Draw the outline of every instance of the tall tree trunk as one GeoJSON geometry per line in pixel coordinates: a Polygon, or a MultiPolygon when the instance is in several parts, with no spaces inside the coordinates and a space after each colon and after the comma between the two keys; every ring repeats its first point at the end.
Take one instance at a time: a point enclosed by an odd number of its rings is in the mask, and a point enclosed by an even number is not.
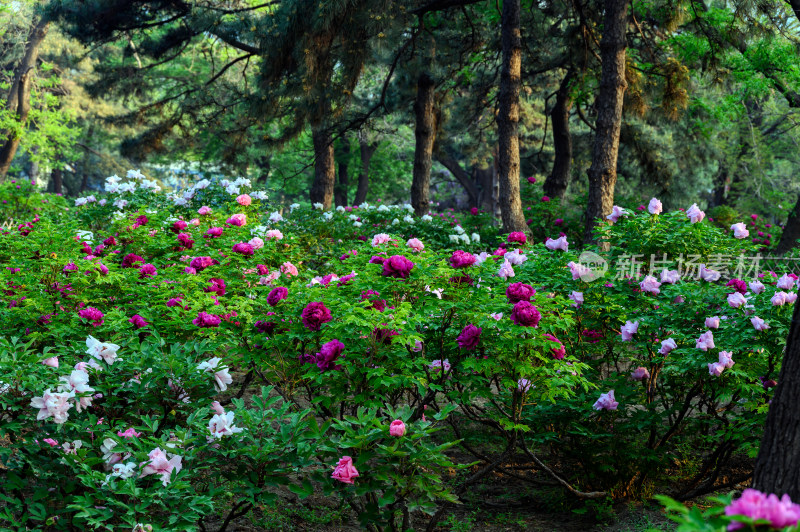
{"type": "Polygon", "coordinates": [[[361,164],[356,195],[354,202],[355,205],[360,205],[366,201],[369,184],[369,169],[371,159],[378,147],[378,142],[368,142],[366,138],[360,135],[359,138],[361,164]]]}
{"type": "Polygon", "coordinates": [[[321,203],[326,211],[332,206],[335,181],[335,167],[334,152],[332,138],[330,131],[324,127],[315,127],[312,134],[315,158],[315,174],[310,193],[310,199],[312,203],[321,203]]]}
{"type": "Polygon", "coordinates": [[[505,0],[502,5],[501,26],[502,56],[502,65],[500,81],[497,122],[498,130],[500,205],[504,232],[529,231],[523,212],[520,193],[519,120],[519,95],[521,83],[521,59],[520,0],[505,0]]]}
{"type": "Polygon", "coordinates": [[[617,178],[617,163],[621,125],[624,93],[627,87],[625,76],[626,50],[626,36],[628,0],[606,0],[603,31],[600,45],[602,65],[599,90],[596,100],[597,115],[596,130],[591,166],[588,171],[589,186],[584,242],[588,243],[593,240],[592,231],[597,220],[609,214],[613,208],[615,186],[617,178]]]}
{"type": "Polygon", "coordinates": [[[478,199],[478,190],[472,176],[463,169],[458,161],[446,154],[436,156],[436,160],[442,164],[460,183],[466,192],[469,198],[469,203],[471,207],[475,207],[479,206],[478,199]]]}
{"type": "MultiPolygon", "coordinates": [[[[10,111],[16,114],[16,118],[21,124],[26,122],[30,109],[30,96],[33,74],[38,57],[40,46],[47,33],[49,22],[40,20],[32,29],[26,44],[24,55],[16,69],[9,94],[7,107],[10,111]]],[[[9,131],[0,131],[0,139],[5,139],[0,149],[0,180],[4,179],[9,169],[20,143],[20,138],[9,131]]]]}
{"type": "Polygon", "coordinates": [[[787,252],[797,246],[797,242],[800,238],[800,196],[788,218],[783,230],[780,240],[776,249],[776,253],[782,254],[787,252]]]}
{"type": "Polygon", "coordinates": [[[340,140],[341,150],[341,156],[338,165],[338,175],[337,184],[334,190],[334,197],[336,206],[348,206],[349,175],[348,168],[350,160],[350,142],[349,138],[342,136],[340,140]]]}
{"type": "Polygon", "coordinates": [[[417,92],[414,105],[415,121],[415,147],[413,169],[413,177],[411,189],[411,203],[414,208],[415,213],[419,216],[426,214],[429,210],[429,193],[433,150],[436,130],[436,120],[434,108],[434,100],[435,84],[433,78],[426,72],[422,72],[417,81],[417,92]]]}
{"type": "Polygon", "coordinates": [[[271,155],[267,155],[256,158],[256,165],[259,171],[258,172],[257,183],[267,183],[269,178],[269,174],[271,169],[271,155]]]}
{"type": "Polygon", "coordinates": [[[727,204],[727,199],[730,182],[727,166],[722,166],[719,171],[718,175],[715,177],[712,198],[709,207],[714,207],[727,204]]]}
{"type": "Polygon", "coordinates": [[[53,192],[56,194],[63,195],[63,174],[61,168],[54,168],[51,173],[51,178],[53,182],[53,192]]]}
{"type": "Polygon", "coordinates": [[[794,502],[800,500],[800,411],[797,407],[800,402],[800,304],[795,306],[777,386],[769,407],[764,433],[755,466],[753,485],[756,489],[779,495],[788,494],[794,502]]]}
{"type": "Polygon", "coordinates": [[[563,197],[568,186],[571,172],[572,148],[572,141],[569,126],[570,111],[572,106],[572,101],[569,91],[569,85],[573,76],[573,71],[569,70],[562,81],[556,95],[556,101],[551,113],[554,148],[554,163],[551,173],[547,178],[543,186],[544,192],[550,197],[556,199],[563,197]]]}

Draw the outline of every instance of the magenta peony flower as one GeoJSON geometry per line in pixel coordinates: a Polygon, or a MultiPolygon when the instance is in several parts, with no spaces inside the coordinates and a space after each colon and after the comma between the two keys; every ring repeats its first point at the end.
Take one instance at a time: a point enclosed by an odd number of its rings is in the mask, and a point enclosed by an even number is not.
{"type": "Polygon", "coordinates": [[[563,359],[566,353],[566,350],[561,341],[554,336],[550,334],[544,334],[545,338],[556,343],[560,346],[556,348],[550,348],[554,359],[560,360],[563,359]]]}
{"type": "Polygon", "coordinates": [[[746,293],[748,289],[747,284],[743,280],[737,279],[732,279],[726,283],[726,287],[730,286],[734,288],[734,290],[742,294],[746,293]]]}
{"type": "Polygon", "coordinates": [[[370,290],[361,293],[361,301],[369,300],[372,308],[381,312],[385,311],[386,305],[386,301],[382,299],[378,299],[380,295],[380,293],[376,291],[370,290]]]}
{"type": "Polygon", "coordinates": [[[195,326],[203,328],[209,328],[218,327],[221,322],[221,318],[215,315],[209,314],[203,311],[199,311],[197,316],[192,322],[195,326]]]}
{"type": "Polygon", "coordinates": [[[383,261],[383,266],[382,275],[385,276],[404,279],[409,277],[411,271],[414,267],[414,264],[407,258],[401,255],[394,255],[383,261]]]}
{"type": "Polygon", "coordinates": [[[341,370],[341,366],[335,363],[340,357],[344,349],[344,345],[338,340],[334,339],[324,344],[316,355],[316,364],[321,371],[334,370],[341,370]]]}
{"type": "Polygon", "coordinates": [[[157,276],[157,271],[155,267],[151,264],[143,264],[139,269],[139,278],[148,278],[157,276]]]}
{"type": "Polygon", "coordinates": [[[233,215],[227,221],[226,219],[226,224],[239,227],[246,225],[247,219],[245,214],[238,213],[233,215]]]}
{"type": "Polygon", "coordinates": [[[514,304],[520,301],[530,301],[537,291],[531,286],[521,282],[509,284],[505,292],[508,299],[509,303],[514,304]]]}
{"type": "Polygon", "coordinates": [[[395,419],[397,420],[392,421],[389,427],[389,432],[390,436],[397,437],[401,437],[405,435],[406,427],[403,421],[399,419],[395,419]]]}
{"type": "Polygon", "coordinates": [[[178,307],[182,306],[182,299],[181,297],[177,297],[175,298],[171,298],[167,301],[166,306],[169,307],[178,307]]]}
{"type": "Polygon", "coordinates": [[[232,248],[233,252],[241,254],[246,256],[250,256],[254,254],[254,249],[252,245],[244,242],[236,243],[232,248]]]}
{"type": "Polygon", "coordinates": [[[600,398],[594,403],[593,408],[598,411],[603,410],[616,410],[619,403],[615,400],[614,395],[614,390],[611,390],[605,394],[601,394],[600,398]]]}
{"type": "Polygon", "coordinates": [[[330,322],[332,318],[330,311],[322,302],[311,302],[306,306],[302,312],[302,322],[305,327],[312,331],[318,331],[324,323],[330,322]]]}
{"type": "Polygon", "coordinates": [[[460,250],[455,250],[450,259],[450,263],[452,267],[458,269],[462,268],[466,268],[472,266],[476,261],[475,257],[470,253],[460,250]]]}
{"type": "Polygon", "coordinates": [[[132,427],[129,428],[123,432],[124,431],[119,431],[118,430],[117,435],[122,438],[136,438],[140,437],[143,433],[138,432],[132,427]]]}
{"type": "Polygon", "coordinates": [[[92,322],[93,326],[97,327],[98,326],[104,324],[104,314],[96,308],[92,307],[88,307],[77,312],[80,317],[92,322]]]}
{"type": "Polygon", "coordinates": [[[347,456],[343,456],[338,462],[331,476],[332,478],[347,484],[354,484],[353,479],[359,476],[359,473],[353,464],[351,457],[347,456]]]}
{"type": "Polygon", "coordinates": [[[176,237],[181,244],[185,249],[192,249],[194,242],[190,234],[186,233],[179,233],[176,237]]]}
{"type": "Polygon", "coordinates": [[[478,215],[479,213],[479,211],[477,207],[473,207],[470,209],[470,213],[473,215],[478,215]]]}
{"type": "Polygon", "coordinates": [[[527,179],[528,182],[532,184],[535,184],[537,181],[535,177],[533,176],[529,176],[527,179]]]}
{"type": "Polygon", "coordinates": [[[174,233],[179,233],[189,225],[186,222],[182,220],[177,220],[179,221],[176,221],[172,224],[171,229],[174,233]]]}
{"type": "Polygon", "coordinates": [[[224,296],[226,292],[226,284],[224,280],[219,278],[211,278],[209,281],[210,285],[209,287],[205,287],[203,291],[210,293],[214,293],[218,296],[224,296]]]}
{"type": "Polygon", "coordinates": [[[527,241],[526,235],[522,232],[511,232],[507,237],[507,242],[512,243],[517,242],[524,245],[527,241]]]}
{"type": "Polygon", "coordinates": [[[202,256],[193,258],[190,262],[190,266],[199,272],[215,264],[219,264],[219,261],[208,256],[202,256]]]}
{"type": "MultiPolygon", "coordinates": [[[[733,500],[731,504],[725,508],[725,515],[731,516],[742,515],[755,520],[762,519],[769,521],[771,528],[783,529],[789,526],[796,526],[800,521],[800,505],[792,503],[788,495],[784,495],[780,499],[774,494],[767,495],[755,489],[749,488],[744,490],[740,498],[733,500]]],[[[728,525],[727,530],[733,531],[745,528],[746,524],[733,521],[728,525]]]]}
{"type": "Polygon", "coordinates": [[[282,300],[286,299],[288,296],[288,289],[284,287],[276,287],[268,294],[267,299],[267,303],[271,306],[275,306],[282,300]]]}
{"type": "Polygon", "coordinates": [[[514,306],[511,313],[511,318],[514,323],[521,326],[530,327],[537,327],[539,322],[541,319],[541,315],[537,308],[528,301],[519,301],[514,306]]]}
{"type": "Polygon", "coordinates": [[[206,236],[208,237],[215,238],[221,237],[223,233],[223,228],[221,227],[212,227],[206,232],[206,236]]]}
{"type": "Polygon", "coordinates": [[[471,324],[465,326],[461,333],[457,336],[457,342],[460,348],[468,350],[474,350],[480,341],[480,337],[482,330],[481,328],[471,324]]]}
{"type": "Polygon", "coordinates": [[[149,323],[145,321],[143,317],[135,313],[128,321],[137,329],[143,328],[149,325],[149,323]]]}
{"type": "Polygon", "coordinates": [[[134,267],[136,262],[142,262],[143,258],[142,257],[132,253],[128,253],[123,259],[121,266],[123,268],[129,268],[134,267]]]}

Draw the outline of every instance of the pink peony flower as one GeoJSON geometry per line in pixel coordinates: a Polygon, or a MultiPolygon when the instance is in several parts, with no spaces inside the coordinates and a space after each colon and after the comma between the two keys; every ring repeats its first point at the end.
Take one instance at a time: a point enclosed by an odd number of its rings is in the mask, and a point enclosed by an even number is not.
{"type": "Polygon", "coordinates": [[[474,350],[480,341],[480,339],[482,328],[481,328],[471,324],[465,326],[461,333],[457,336],[457,342],[460,348],[467,350],[474,350]]]}
{"type": "Polygon", "coordinates": [[[639,322],[637,320],[636,322],[626,321],[625,325],[621,329],[621,341],[631,341],[633,337],[638,331],[639,326],[639,322]]]}
{"type": "Polygon", "coordinates": [[[321,302],[311,302],[306,306],[302,312],[302,324],[308,329],[312,331],[316,331],[320,330],[323,324],[331,321],[332,317],[328,308],[321,302]]]}
{"type": "Polygon", "coordinates": [[[662,211],[663,207],[661,202],[656,198],[652,198],[648,205],[648,212],[653,215],[659,215],[662,211]]]}
{"type": "Polygon", "coordinates": [[[615,400],[614,395],[614,390],[610,390],[610,391],[606,393],[601,395],[598,400],[594,403],[593,408],[598,411],[603,410],[616,410],[619,403],[615,400]]]}
{"type": "Polygon", "coordinates": [[[584,296],[582,292],[572,291],[568,297],[574,302],[570,305],[573,307],[578,308],[584,303],[584,296]]]}
{"type": "Polygon", "coordinates": [[[443,371],[445,373],[449,372],[451,368],[451,364],[450,364],[448,359],[437,359],[429,364],[429,369],[437,374],[439,371],[443,371]]]}
{"type": "Polygon", "coordinates": [[[273,230],[270,230],[265,233],[265,237],[269,240],[281,240],[285,237],[284,236],[280,230],[276,229],[271,229],[273,230]]]}
{"type": "Polygon", "coordinates": [[[719,328],[720,322],[720,318],[715,316],[716,317],[710,317],[705,319],[705,326],[709,328],[710,329],[715,329],[719,328]]]}
{"type": "Polygon", "coordinates": [[[785,274],[779,278],[777,282],[777,288],[784,290],[792,290],[795,286],[795,279],[786,274],[785,274]]]}
{"type": "Polygon", "coordinates": [[[680,279],[679,271],[675,270],[671,271],[667,269],[661,270],[660,279],[662,284],[676,284],[680,279]]]}
{"type": "Polygon", "coordinates": [[[732,359],[732,352],[726,351],[720,351],[718,358],[718,362],[723,365],[727,370],[733,367],[735,363],[732,359]]]}
{"type": "Polygon", "coordinates": [[[391,239],[388,234],[381,233],[373,236],[372,242],[372,246],[375,247],[388,243],[391,239]]]}
{"type": "Polygon", "coordinates": [[[751,318],[751,322],[753,326],[756,331],[762,331],[766,330],[770,328],[768,324],[762,319],[756,316],[756,317],[751,318]]]}
{"type": "Polygon", "coordinates": [[[157,271],[155,267],[151,264],[143,264],[139,269],[139,279],[145,278],[149,278],[157,276],[157,271]]]}
{"type": "Polygon", "coordinates": [[[280,266],[280,271],[284,274],[288,276],[297,276],[298,272],[297,268],[290,262],[285,262],[280,266]]]}
{"type": "Polygon", "coordinates": [[[353,479],[359,476],[359,473],[353,464],[351,457],[347,456],[343,456],[338,462],[331,476],[331,478],[335,479],[347,484],[354,484],[353,479]]]}
{"type": "Polygon", "coordinates": [[[563,359],[566,353],[566,350],[561,341],[554,336],[550,334],[545,334],[544,337],[552,342],[557,343],[559,347],[553,348],[552,346],[550,349],[552,353],[554,359],[561,360],[563,359]]]}
{"type": "Polygon", "coordinates": [[[407,246],[416,252],[422,252],[424,249],[424,244],[420,240],[416,238],[412,238],[407,241],[407,246]]]}
{"type": "Polygon", "coordinates": [[[552,250],[557,250],[568,251],[568,242],[566,236],[561,236],[557,239],[548,238],[545,243],[546,248],[552,250]]]}
{"type": "Polygon", "coordinates": [[[696,348],[705,351],[715,347],[713,336],[713,334],[710,330],[700,335],[700,336],[696,341],[696,348]]]}
{"type": "Polygon", "coordinates": [[[254,250],[253,246],[248,243],[241,242],[234,245],[232,249],[233,252],[241,254],[245,256],[251,256],[254,254],[254,250]]]}
{"type": "Polygon", "coordinates": [[[771,297],[771,302],[773,306],[784,306],[787,302],[786,297],[787,293],[782,291],[778,291],[771,297]]]}
{"type": "Polygon", "coordinates": [[[530,380],[524,378],[520,378],[517,382],[517,388],[520,393],[527,393],[530,389],[532,386],[532,384],[530,380]]]}
{"type": "Polygon", "coordinates": [[[749,232],[746,227],[745,223],[735,223],[730,228],[734,233],[734,237],[738,239],[743,239],[749,237],[749,232]]]}
{"type": "Polygon", "coordinates": [[[162,485],[166,486],[170,483],[173,470],[176,474],[182,470],[182,457],[173,454],[169,458],[166,453],[159,448],[156,448],[148,454],[149,460],[141,463],[140,466],[144,466],[139,478],[155,474],[161,476],[162,485]]]}
{"type": "Polygon", "coordinates": [[[226,224],[240,227],[246,225],[247,219],[245,214],[238,213],[231,216],[227,221],[226,219],[226,224]]]}
{"type": "Polygon", "coordinates": [[[699,274],[701,279],[705,281],[711,282],[719,280],[721,276],[721,273],[715,270],[707,269],[705,265],[701,264],[699,268],[699,274]]]}
{"type": "Polygon", "coordinates": [[[631,376],[633,380],[638,381],[646,381],[650,379],[650,374],[647,368],[643,367],[638,367],[633,371],[631,376]]]}
{"type": "MultiPolygon", "coordinates": [[[[780,498],[773,494],[766,494],[751,488],[744,490],[741,496],[725,508],[725,515],[730,516],[742,515],[754,520],[761,519],[769,521],[769,527],[777,529],[783,529],[790,526],[796,526],[800,521],[800,505],[793,503],[787,494],[780,498]]],[[[746,524],[734,521],[728,525],[727,530],[733,531],[745,528],[746,524]]]]}
{"type": "Polygon", "coordinates": [[[260,249],[264,247],[264,240],[259,237],[254,237],[247,243],[255,250],[260,249]]]}
{"type": "Polygon", "coordinates": [[[211,214],[212,211],[210,207],[206,206],[202,206],[197,212],[199,213],[197,214],[203,215],[203,216],[211,214]]]}
{"type": "Polygon", "coordinates": [[[515,273],[511,263],[508,259],[504,259],[504,261],[500,268],[497,275],[505,280],[515,276],[515,273]]]}
{"type": "Polygon", "coordinates": [[[644,278],[644,280],[640,283],[640,287],[643,292],[647,292],[656,295],[660,294],[660,289],[661,283],[657,281],[655,277],[649,275],[644,278]]]}
{"type": "Polygon", "coordinates": [[[251,205],[252,201],[251,197],[247,194],[241,194],[243,195],[239,195],[236,199],[237,203],[241,205],[242,206],[247,206],[251,205]]]}
{"type": "Polygon", "coordinates": [[[765,288],[765,285],[759,281],[753,281],[749,283],[748,284],[748,285],[751,291],[755,294],[759,294],[763,292],[765,288]]]}
{"type": "Polygon", "coordinates": [[[612,209],[612,212],[606,218],[612,222],[617,222],[620,217],[626,214],[625,210],[620,207],[615,205],[612,209]]]}
{"type": "Polygon", "coordinates": [[[531,327],[537,327],[541,319],[541,315],[537,308],[528,301],[519,301],[514,306],[511,313],[511,318],[514,323],[520,326],[531,327]]]}
{"type": "Polygon", "coordinates": [[[55,356],[54,357],[50,357],[43,360],[42,361],[41,363],[46,366],[54,368],[59,368],[59,363],[58,358],[59,357],[55,356]]]}
{"type": "Polygon", "coordinates": [[[143,434],[138,432],[132,427],[124,431],[125,432],[119,431],[118,430],[117,435],[122,438],[137,438],[139,437],[143,434]]]}
{"type": "Polygon", "coordinates": [[[714,362],[712,363],[708,363],[708,369],[711,376],[719,377],[725,369],[725,365],[718,362],[714,362]]]}
{"type": "Polygon", "coordinates": [[[399,419],[395,419],[397,420],[392,421],[389,427],[389,432],[390,436],[397,437],[401,437],[405,435],[406,427],[403,421],[399,419]]]}

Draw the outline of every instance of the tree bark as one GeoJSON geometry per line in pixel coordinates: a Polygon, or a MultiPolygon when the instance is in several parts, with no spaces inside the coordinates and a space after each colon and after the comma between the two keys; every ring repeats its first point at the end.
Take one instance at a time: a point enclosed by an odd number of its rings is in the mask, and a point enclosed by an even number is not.
{"type": "Polygon", "coordinates": [[[312,203],[321,203],[326,211],[332,206],[335,181],[335,163],[332,136],[329,130],[323,127],[315,127],[312,134],[315,158],[315,174],[310,193],[310,199],[312,203]]]}
{"type": "Polygon", "coordinates": [[[614,200],[614,191],[617,178],[617,163],[622,116],[623,99],[627,84],[625,77],[626,49],[626,36],[628,0],[605,0],[604,26],[600,45],[602,65],[599,90],[596,100],[597,115],[596,130],[591,166],[588,171],[589,183],[588,201],[585,215],[586,219],[584,242],[588,243],[593,240],[593,229],[597,220],[611,213],[614,200]]]}
{"type": "Polygon", "coordinates": [[[266,155],[257,158],[255,162],[258,169],[259,170],[257,179],[257,183],[267,183],[269,179],[269,175],[271,168],[271,155],[266,155]]]}
{"type": "Polygon", "coordinates": [[[359,141],[360,148],[361,168],[359,176],[356,197],[354,201],[354,205],[360,205],[366,201],[369,184],[369,169],[371,159],[378,147],[378,142],[369,143],[365,138],[360,136],[359,141]]]}
{"type": "Polygon", "coordinates": [[[523,212],[520,194],[519,118],[519,95],[521,84],[521,58],[522,52],[520,22],[520,0],[503,1],[501,19],[502,63],[500,82],[497,121],[498,128],[499,174],[501,216],[504,232],[529,231],[523,212]]]}
{"type": "Polygon", "coordinates": [[[554,163],[551,173],[547,178],[543,186],[544,193],[555,200],[563,197],[568,186],[571,174],[572,142],[569,126],[570,111],[572,106],[572,101],[569,91],[569,85],[573,76],[573,71],[569,70],[563,79],[556,94],[556,101],[551,113],[551,117],[554,148],[554,163]]]}
{"type": "Polygon", "coordinates": [[[433,150],[436,130],[436,120],[434,108],[434,100],[435,84],[433,78],[426,72],[422,72],[417,81],[417,92],[414,107],[416,125],[415,130],[415,146],[413,170],[413,177],[411,189],[411,203],[418,217],[425,214],[429,211],[429,193],[433,150]]]}
{"type": "MultiPolygon", "coordinates": [[[[24,124],[27,119],[30,109],[30,96],[33,72],[37,63],[40,46],[47,33],[49,22],[40,20],[32,29],[25,47],[25,52],[16,70],[9,94],[7,105],[9,110],[16,114],[17,121],[24,124]]],[[[8,131],[1,131],[0,138],[5,139],[0,149],[0,180],[4,179],[9,169],[20,143],[21,138],[8,131]]]]}
{"type": "Polygon", "coordinates": [[[349,175],[348,169],[350,158],[350,139],[343,136],[340,140],[341,148],[341,156],[338,165],[338,175],[337,184],[334,190],[334,199],[336,206],[348,206],[349,175]]]}
{"type": "Polygon", "coordinates": [[[787,341],[786,349],[774,394],[768,411],[765,429],[755,467],[753,485],[756,489],[781,496],[787,493],[794,502],[800,500],[800,411],[797,407],[800,402],[800,305],[796,305],[794,311],[787,341]]]}
{"type": "Polygon", "coordinates": [[[780,240],[776,249],[776,253],[783,254],[795,247],[800,236],[800,196],[788,218],[783,230],[780,240]]]}
{"type": "Polygon", "coordinates": [[[53,182],[53,190],[55,194],[63,195],[63,174],[61,168],[54,168],[51,173],[51,178],[53,182]]]}

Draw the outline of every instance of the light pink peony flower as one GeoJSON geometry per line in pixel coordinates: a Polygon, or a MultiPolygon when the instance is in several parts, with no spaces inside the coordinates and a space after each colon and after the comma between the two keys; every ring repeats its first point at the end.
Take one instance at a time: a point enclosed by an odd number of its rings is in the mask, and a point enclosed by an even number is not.
{"type": "Polygon", "coordinates": [[[691,223],[696,223],[701,221],[705,218],[705,213],[699,209],[695,202],[686,212],[687,216],[691,223]]]}
{"type": "Polygon", "coordinates": [[[675,340],[671,338],[661,341],[661,347],[658,352],[663,355],[666,355],[673,350],[677,348],[677,345],[675,340]]]}
{"type": "Polygon", "coordinates": [[[198,370],[206,373],[212,373],[213,375],[215,389],[220,392],[226,390],[228,385],[232,383],[232,378],[228,372],[228,368],[218,369],[219,364],[221,359],[218,357],[214,357],[201,363],[197,367],[198,370]]]}
{"type": "Polygon", "coordinates": [[[572,275],[573,280],[582,279],[592,273],[590,269],[582,264],[570,261],[567,266],[568,266],[572,275]]]}
{"type": "Polygon", "coordinates": [[[718,362],[708,363],[709,374],[716,377],[720,376],[725,369],[725,365],[718,362]]]}
{"type": "Polygon", "coordinates": [[[768,324],[762,319],[756,316],[756,317],[751,318],[751,322],[753,326],[756,331],[762,331],[766,330],[770,328],[768,324]]]}
{"type": "Polygon", "coordinates": [[[713,336],[713,334],[711,331],[707,331],[701,335],[696,341],[696,348],[701,350],[706,351],[711,348],[715,347],[713,336]]]}
{"type": "Polygon", "coordinates": [[[37,420],[42,420],[53,416],[55,424],[63,424],[69,417],[68,411],[73,405],[68,401],[75,396],[74,392],[68,392],[54,393],[48,388],[44,393],[42,397],[34,397],[31,401],[31,406],[39,409],[37,416],[37,420]]]}
{"type": "Polygon", "coordinates": [[[710,329],[715,329],[719,328],[720,322],[720,318],[716,316],[712,317],[710,317],[705,319],[705,326],[709,328],[710,329]]]}
{"type": "Polygon", "coordinates": [[[416,252],[422,252],[424,249],[424,245],[421,240],[420,240],[416,238],[412,238],[407,241],[407,246],[416,252]]]}
{"type": "Polygon", "coordinates": [[[610,390],[610,391],[606,393],[601,395],[598,400],[594,403],[593,408],[598,411],[603,410],[607,410],[611,411],[617,409],[619,403],[615,399],[614,394],[614,390],[610,390]]]}
{"type": "Polygon", "coordinates": [[[632,340],[634,334],[638,333],[639,323],[637,320],[636,322],[626,321],[626,323],[621,329],[621,341],[628,341],[632,340]]]}
{"type": "Polygon", "coordinates": [[[718,358],[718,362],[723,365],[727,370],[733,367],[735,363],[732,359],[732,352],[726,351],[720,351],[718,358]]]}
{"type": "Polygon", "coordinates": [[[397,420],[392,421],[389,428],[389,434],[394,437],[402,437],[405,433],[406,427],[403,421],[399,419],[395,419],[397,420]]]}
{"type": "Polygon", "coordinates": [[[625,210],[620,207],[615,205],[613,206],[611,214],[606,217],[609,221],[616,222],[623,215],[627,214],[625,210]]]}
{"type": "Polygon", "coordinates": [[[210,207],[206,206],[202,206],[198,211],[198,214],[203,215],[203,216],[211,214],[212,211],[210,207]]]}
{"type": "Polygon", "coordinates": [[[498,275],[505,280],[515,276],[514,270],[511,264],[508,260],[504,260],[504,261],[499,270],[498,275]]]}
{"type": "Polygon", "coordinates": [[[631,376],[633,380],[640,381],[646,381],[650,379],[650,374],[647,368],[643,367],[638,367],[633,371],[631,376]]]}
{"type": "Polygon", "coordinates": [[[572,291],[568,297],[574,302],[570,305],[573,307],[578,308],[584,303],[584,296],[582,292],[572,291]]]}
{"type": "Polygon", "coordinates": [[[43,360],[42,361],[41,363],[49,367],[55,368],[59,368],[59,363],[57,355],[53,357],[50,357],[43,360]]]}
{"type": "Polygon", "coordinates": [[[705,281],[711,282],[719,280],[721,276],[721,273],[717,271],[711,269],[707,269],[705,265],[701,264],[699,268],[699,274],[701,279],[705,281]]]}
{"type": "Polygon", "coordinates": [[[773,306],[782,306],[787,303],[786,296],[787,296],[786,292],[778,291],[771,297],[771,302],[773,306]]]}
{"type": "Polygon", "coordinates": [[[101,342],[91,336],[87,336],[86,342],[87,349],[86,353],[95,358],[104,360],[107,364],[112,365],[117,359],[117,352],[120,348],[119,345],[111,343],[101,342]]]}
{"type": "Polygon", "coordinates": [[[795,286],[795,280],[787,274],[785,274],[779,278],[777,282],[777,288],[784,290],[792,290],[795,286]]]}
{"type": "Polygon", "coordinates": [[[765,288],[765,285],[759,281],[753,281],[749,283],[748,284],[748,285],[751,291],[755,294],[759,294],[763,292],[765,288]]]}
{"type": "Polygon", "coordinates": [[[372,242],[372,246],[375,247],[387,243],[391,240],[390,236],[387,234],[382,233],[374,235],[372,242]]]}
{"type": "Polygon", "coordinates": [[[225,412],[221,413],[217,413],[209,420],[209,431],[212,438],[219,439],[225,436],[230,436],[243,431],[243,429],[235,426],[233,421],[234,417],[234,411],[225,412]]]}
{"type": "Polygon", "coordinates": [[[644,278],[644,280],[640,283],[640,287],[643,292],[648,292],[657,295],[660,293],[660,289],[661,283],[657,281],[655,277],[649,275],[644,278]]]}
{"type": "Polygon", "coordinates": [[[740,222],[740,223],[733,224],[730,228],[734,233],[734,237],[738,239],[743,239],[749,237],[749,232],[747,229],[746,224],[740,222]]]}
{"type": "Polygon", "coordinates": [[[733,308],[739,308],[747,302],[746,298],[739,292],[735,292],[728,295],[727,298],[728,304],[733,308]]]}
{"type": "Polygon", "coordinates": [[[661,271],[660,278],[662,284],[673,284],[677,283],[680,279],[680,275],[677,269],[672,271],[665,269],[661,271]]]}
{"type": "Polygon", "coordinates": [[[265,234],[265,238],[267,238],[267,240],[281,240],[285,237],[284,236],[280,230],[276,229],[271,229],[273,230],[268,230],[265,234]]]}
{"type": "Polygon", "coordinates": [[[359,476],[359,473],[353,464],[352,458],[348,456],[343,456],[338,462],[331,476],[331,478],[335,479],[347,484],[354,484],[353,479],[359,476]]]}
{"type": "Polygon", "coordinates": [[[656,198],[652,198],[648,205],[648,212],[653,215],[658,215],[662,212],[663,208],[661,201],[656,198]]]}
{"type": "Polygon", "coordinates": [[[298,275],[298,271],[296,267],[290,262],[285,262],[280,266],[280,271],[284,274],[290,277],[298,275]]]}
{"type": "Polygon", "coordinates": [[[260,249],[264,247],[264,242],[261,238],[257,237],[253,237],[252,239],[248,241],[248,244],[255,250],[260,249]]]}
{"type": "Polygon", "coordinates": [[[548,238],[545,243],[546,247],[551,250],[557,250],[568,251],[568,242],[566,236],[561,236],[557,239],[548,238]]]}

